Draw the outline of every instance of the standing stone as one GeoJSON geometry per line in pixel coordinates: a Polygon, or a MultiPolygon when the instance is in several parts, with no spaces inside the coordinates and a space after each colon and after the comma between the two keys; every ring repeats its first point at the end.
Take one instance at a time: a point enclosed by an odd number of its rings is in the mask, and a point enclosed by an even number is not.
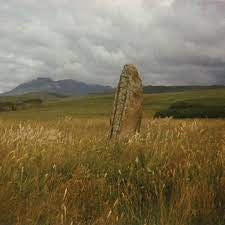
{"type": "Polygon", "coordinates": [[[112,113],[110,121],[111,128],[110,129],[110,139],[116,139],[122,136],[132,135],[140,131],[141,122],[142,118],[143,110],[143,91],[142,82],[139,75],[138,71],[134,65],[130,64],[124,66],[120,79],[115,96],[114,104],[112,113]]]}

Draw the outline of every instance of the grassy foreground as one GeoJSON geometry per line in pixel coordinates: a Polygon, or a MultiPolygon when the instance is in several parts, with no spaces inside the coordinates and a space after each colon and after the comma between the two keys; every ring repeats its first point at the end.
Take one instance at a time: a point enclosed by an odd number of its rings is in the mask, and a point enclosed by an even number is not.
{"type": "Polygon", "coordinates": [[[223,225],[225,221],[224,213],[225,197],[224,189],[225,185],[225,120],[187,120],[183,121],[168,119],[144,120],[141,134],[121,142],[114,146],[107,144],[108,119],[75,119],[68,117],[64,119],[49,121],[38,121],[34,120],[21,122],[14,120],[0,120],[0,225],[7,225],[90,225],[208,225],[223,225]]]}

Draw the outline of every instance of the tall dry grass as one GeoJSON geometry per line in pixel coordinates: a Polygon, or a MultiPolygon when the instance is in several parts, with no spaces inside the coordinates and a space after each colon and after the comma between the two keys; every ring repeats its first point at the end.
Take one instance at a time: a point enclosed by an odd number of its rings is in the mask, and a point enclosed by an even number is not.
{"type": "Polygon", "coordinates": [[[194,225],[223,225],[225,221],[224,215],[225,195],[225,121],[219,120],[196,120],[176,121],[171,119],[151,120],[145,120],[141,134],[112,146],[107,145],[108,121],[104,119],[87,120],[67,118],[59,121],[46,122],[30,121],[25,122],[11,121],[0,121],[0,225],[7,225],[83,225],[87,224],[98,225],[194,225]]]}

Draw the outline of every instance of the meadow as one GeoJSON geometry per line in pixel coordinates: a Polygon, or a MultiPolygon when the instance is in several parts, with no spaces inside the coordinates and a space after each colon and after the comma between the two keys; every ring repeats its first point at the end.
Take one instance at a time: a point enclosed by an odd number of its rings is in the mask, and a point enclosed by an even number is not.
{"type": "MultiPolygon", "coordinates": [[[[45,121],[61,119],[67,116],[75,118],[109,118],[112,109],[113,99],[113,95],[95,95],[91,96],[79,97],[66,97],[66,98],[58,96],[41,93],[37,93],[35,94],[28,94],[23,96],[17,97],[0,97],[0,102],[5,101],[28,100],[34,98],[38,98],[42,99],[44,103],[41,107],[36,107],[26,110],[7,112],[1,112],[0,117],[5,120],[6,119],[13,120],[17,119],[20,120],[45,120],[45,121]]],[[[149,118],[153,117],[156,112],[163,110],[167,110],[171,104],[181,101],[186,101],[195,103],[199,103],[210,106],[210,107],[225,106],[225,88],[220,88],[218,89],[199,90],[193,91],[185,91],[181,92],[167,93],[145,94],[144,97],[144,117],[149,118]]]]}
{"type": "Polygon", "coordinates": [[[224,96],[225,90],[218,90],[218,92],[212,91],[145,95],[145,114],[142,125],[141,133],[133,137],[129,137],[114,144],[108,144],[109,117],[112,103],[112,96],[95,96],[78,98],[54,99],[45,102],[42,108],[0,114],[0,224],[7,225],[98,225],[223,225],[225,221],[224,211],[225,195],[225,120],[219,119],[197,119],[175,120],[171,118],[161,119],[153,119],[152,115],[159,109],[164,109],[177,100],[188,98],[211,99],[214,104],[219,103],[224,96]]]}

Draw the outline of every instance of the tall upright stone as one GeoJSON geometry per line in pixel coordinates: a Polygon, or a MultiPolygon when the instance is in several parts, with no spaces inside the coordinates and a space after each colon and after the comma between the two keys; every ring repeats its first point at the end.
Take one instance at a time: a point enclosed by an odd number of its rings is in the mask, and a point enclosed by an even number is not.
{"type": "Polygon", "coordinates": [[[140,131],[141,122],[143,113],[143,91],[142,82],[138,71],[134,65],[129,64],[124,66],[120,79],[115,96],[113,108],[111,117],[110,122],[110,134],[109,136],[111,140],[119,138],[125,136],[132,135],[140,131]]]}

